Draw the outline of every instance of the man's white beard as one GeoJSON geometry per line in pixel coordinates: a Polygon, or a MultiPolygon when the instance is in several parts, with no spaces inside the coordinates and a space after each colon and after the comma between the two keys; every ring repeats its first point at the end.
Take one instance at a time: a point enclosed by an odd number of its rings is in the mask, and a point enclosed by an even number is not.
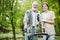
{"type": "Polygon", "coordinates": [[[34,11],[37,11],[39,9],[35,8],[32,7],[33,12],[34,11]]]}

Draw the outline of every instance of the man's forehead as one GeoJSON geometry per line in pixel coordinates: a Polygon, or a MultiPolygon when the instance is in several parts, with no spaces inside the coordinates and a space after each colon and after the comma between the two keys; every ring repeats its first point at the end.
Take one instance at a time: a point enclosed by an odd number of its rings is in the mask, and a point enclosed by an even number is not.
{"type": "Polygon", "coordinates": [[[37,4],[32,5],[35,6],[33,5],[39,6],[37,4]]]}
{"type": "Polygon", "coordinates": [[[35,0],[32,5],[38,5],[38,4],[35,0]]]}

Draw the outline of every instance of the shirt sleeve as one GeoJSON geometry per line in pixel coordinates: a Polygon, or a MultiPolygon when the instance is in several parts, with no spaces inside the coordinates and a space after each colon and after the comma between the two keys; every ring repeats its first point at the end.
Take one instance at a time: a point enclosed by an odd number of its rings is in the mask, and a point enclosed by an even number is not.
{"type": "Polygon", "coordinates": [[[56,18],[53,11],[52,13],[51,11],[51,19],[54,20],[56,18]]]}
{"type": "Polygon", "coordinates": [[[26,11],[24,18],[23,23],[28,23],[29,18],[28,17],[28,11],[26,11]]]}

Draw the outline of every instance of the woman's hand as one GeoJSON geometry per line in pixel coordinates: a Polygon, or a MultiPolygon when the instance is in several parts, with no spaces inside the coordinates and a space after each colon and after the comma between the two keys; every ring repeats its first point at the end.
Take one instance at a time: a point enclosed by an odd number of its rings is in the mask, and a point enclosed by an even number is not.
{"type": "Polygon", "coordinates": [[[45,33],[45,28],[42,28],[42,33],[45,33]]]}

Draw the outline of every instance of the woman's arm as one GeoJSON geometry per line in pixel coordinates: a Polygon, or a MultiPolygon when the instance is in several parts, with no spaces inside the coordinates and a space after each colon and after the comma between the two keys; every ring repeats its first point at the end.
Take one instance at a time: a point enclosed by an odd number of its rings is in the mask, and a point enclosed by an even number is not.
{"type": "Polygon", "coordinates": [[[45,21],[43,22],[47,23],[54,24],[54,19],[45,21]]]}
{"type": "MultiPolygon", "coordinates": [[[[53,12],[51,12],[50,17],[51,15],[50,19],[44,20],[46,19],[42,20],[41,19],[42,31],[43,33],[45,29],[44,23],[45,25],[45,23],[54,24],[55,16],[53,12]]],[[[42,17],[42,19],[43,19],[43,18],[42,17]]]]}
{"type": "Polygon", "coordinates": [[[42,27],[42,31],[44,34],[45,30],[44,22],[41,22],[42,27]]]}
{"type": "Polygon", "coordinates": [[[44,22],[52,24],[54,24],[55,17],[54,12],[51,11],[50,15],[50,19],[45,20],[44,22]]]}
{"type": "Polygon", "coordinates": [[[23,22],[24,24],[24,30],[28,28],[27,27],[28,23],[27,25],[29,19],[28,16],[28,11],[26,11],[23,22]]]}

